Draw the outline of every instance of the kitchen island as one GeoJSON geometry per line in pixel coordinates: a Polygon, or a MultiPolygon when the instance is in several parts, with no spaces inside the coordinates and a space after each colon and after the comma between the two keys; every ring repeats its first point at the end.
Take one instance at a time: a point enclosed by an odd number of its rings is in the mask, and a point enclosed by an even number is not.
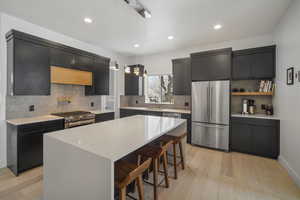
{"type": "MultiPolygon", "coordinates": [[[[133,152],[164,134],[176,135],[186,132],[186,120],[182,119],[152,116],[144,116],[139,115],[135,116],[95,124],[59,131],[44,135],[44,200],[80,200],[84,199],[95,200],[114,200],[114,162],[133,152]]],[[[182,143],[186,143],[184,138],[182,143]]],[[[185,146],[183,148],[185,153],[185,146]]]]}

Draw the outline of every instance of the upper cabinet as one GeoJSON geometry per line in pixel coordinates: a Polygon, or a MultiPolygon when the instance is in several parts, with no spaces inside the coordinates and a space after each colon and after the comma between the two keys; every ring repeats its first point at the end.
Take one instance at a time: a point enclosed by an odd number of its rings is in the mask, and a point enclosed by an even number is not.
{"type": "Polygon", "coordinates": [[[125,73],[125,95],[128,96],[143,96],[144,94],[144,80],[143,76],[144,70],[144,66],[139,64],[135,65],[129,66],[130,70],[130,73],[125,73]],[[136,67],[139,71],[139,75],[134,74],[134,70],[136,67]]]}
{"type": "Polygon", "coordinates": [[[21,34],[17,33],[15,34],[11,33],[7,35],[7,53],[8,79],[7,90],[9,95],[50,95],[50,67],[49,52],[49,48],[42,43],[34,42],[29,38],[25,37],[21,34]]]}
{"type": "Polygon", "coordinates": [[[265,47],[234,51],[233,54],[233,74],[232,72],[233,79],[237,80],[258,79],[271,79],[275,77],[276,50],[276,46],[269,46],[265,47]]]}
{"type": "Polygon", "coordinates": [[[78,49],[70,47],[34,36],[14,30],[13,30],[6,34],[7,41],[8,79],[8,94],[13,95],[50,95],[50,67],[54,66],[67,68],[91,72],[93,73],[93,86],[86,86],[85,91],[85,95],[109,95],[109,63],[110,59],[78,49]]]}
{"type": "Polygon", "coordinates": [[[94,61],[92,66],[91,69],[93,73],[93,86],[86,86],[85,91],[85,95],[109,95],[109,64],[110,60],[106,58],[98,56],[94,58],[94,61]]]}
{"type": "Polygon", "coordinates": [[[172,60],[173,80],[173,89],[174,95],[191,95],[191,59],[189,58],[183,58],[181,59],[176,59],[172,60]]]}
{"type": "Polygon", "coordinates": [[[71,53],[58,48],[52,47],[54,48],[50,48],[50,62],[51,66],[56,66],[68,68],[72,68],[75,63],[75,55],[71,53]]]}
{"type": "Polygon", "coordinates": [[[226,80],[231,79],[231,75],[232,55],[232,50],[231,48],[227,48],[225,49],[215,50],[191,54],[191,75],[192,81],[197,81],[218,80],[226,80]]]}

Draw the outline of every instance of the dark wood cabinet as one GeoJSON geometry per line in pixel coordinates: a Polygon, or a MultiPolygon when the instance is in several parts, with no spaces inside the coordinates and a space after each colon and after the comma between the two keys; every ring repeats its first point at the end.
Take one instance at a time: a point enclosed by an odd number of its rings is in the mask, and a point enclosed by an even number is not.
{"type": "Polygon", "coordinates": [[[96,114],[95,118],[95,122],[98,123],[106,121],[113,120],[115,119],[114,114],[116,113],[112,112],[108,112],[110,113],[104,113],[96,114]]]}
{"type": "Polygon", "coordinates": [[[130,69],[130,73],[125,73],[125,95],[128,96],[143,96],[144,94],[144,76],[143,78],[144,66],[142,65],[131,65],[133,66],[128,66],[130,69]],[[139,75],[134,74],[134,68],[138,68],[140,73],[139,75]]]}
{"type": "Polygon", "coordinates": [[[249,56],[245,55],[235,56],[234,54],[233,59],[233,66],[232,73],[233,79],[239,79],[244,80],[248,79],[251,73],[251,68],[252,58],[249,56]]]}
{"type": "Polygon", "coordinates": [[[249,125],[244,123],[236,123],[232,122],[231,143],[231,150],[237,151],[245,153],[251,153],[252,151],[252,142],[250,142],[251,140],[251,130],[249,125]]]}
{"type": "Polygon", "coordinates": [[[7,56],[8,70],[7,90],[9,95],[50,95],[50,66],[56,66],[80,70],[93,72],[93,87],[86,87],[85,95],[109,95],[109,63],[110,59],[88,52],[67,46],[18,31],[12,30],[6,34],[7,44],[7,56]]]}
{"type": "Polygon", "coordinates": [[[254,118],[243,118],[233,117],[231,120],[231,125],[230,146],[232,151],[236,151],[265,157],[273,158],[277,158],[279,154],[279,150],[280,124],[279,120],[258,119],[254,118]]]}
{"type": "Polygon", "coordinates": [[[81,70],[86,71],[91,71],[91,69],[94,65],[94,58],[93,56],[83,55],[76,55],[75,53],[74,58],[74,64],[72,66],[73,69],[81,70]]]}
{"type": "Polygon", "coordinates": [[[181,59],[176,59],[172,60],[173,78],[173,91],[174,95],[191,95],[191,59],[189,58],[183,58],[181,59]]]}
{"type": "Polygon", "coordinates": [[[204,52],[196,53],[191,54],[191,77],[192,81],[197,81],[218,80],[226,80],[231,79],[231,75],[232,55],[232,49],[230,48],[226,48],[228,49],[223,49],[204,52]]]}
{"type": "Polygon", "coordinates": [[[51,49],[50,47],[50,62],[51,66],[56,66],[68,68],[73,68],[73,66],[75,63],[75,55],[71,53],[66,51],[59,48],[52,47],[51,49]]]}
{"type": "Polygon", "coordinates": [[[268,47],[263,47],[251,49],[239,50],[233,52],[233,71],[232,73],[233,79],[237,80],[260,79],[270,79],[275,78],[276,54],[276,46],[266,46],[268,47]]]}
{"type": "Polygon", "coordinates": [[[10,168],[12,172],[16,175],[26,170],[39,166],[43,164],[43,134],[50,132],[64,129],[64,119],[60,120],[56,120],[52,121],[29,124],[17,126],[10,124],[7,125],[7,162],[8,168],[10,168]]]}
{"type": "Polygon", "coordinates": [[[101,57],[95,57],[94,61],[93,62],[92,67],[90,67],[90,71],[94,72],[93,73],[93,86],[86,86],[85,89],[85,95],[109,95],[109,78],[110,74],[109,69],[109,59],[101,57]]]}
{"type": "Polygon", "coordinates": [[[22,39],[19,35],[15,35],[11,34],[13,35],[9,35],[7,42],[7,60],[8,72],[14,76],[8,75],[8,84],[7,86],[8,94],[13,95],[50,95],[50,71],[49,50],[46,46],[22,39]]]}
{"type": "Polygon", "coordinates": [[[120,118],[133,116],[136,115],[147,115],[147,111],[141,110],[125,109],[120,109],[120,118]]]}
{"type": "Polygon", "coordinates": [[[190,145],[191,143],[191,124],[192,126],[191,118],[191,114],[181,114],[181,118],[184,119],[188,120],[187,121],[187,141],[190,145]]]}

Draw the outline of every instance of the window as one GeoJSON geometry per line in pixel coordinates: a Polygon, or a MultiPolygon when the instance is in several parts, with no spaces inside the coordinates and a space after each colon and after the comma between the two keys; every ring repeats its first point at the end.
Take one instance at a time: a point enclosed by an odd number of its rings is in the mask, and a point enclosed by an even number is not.
{"type": "Polygon", "coordinates": [[[145,79],[145,102],[147,103],[166,104],[170,104],[174,103],[173,94],[173,79],[172,75],[148,75],[145,79]]]}

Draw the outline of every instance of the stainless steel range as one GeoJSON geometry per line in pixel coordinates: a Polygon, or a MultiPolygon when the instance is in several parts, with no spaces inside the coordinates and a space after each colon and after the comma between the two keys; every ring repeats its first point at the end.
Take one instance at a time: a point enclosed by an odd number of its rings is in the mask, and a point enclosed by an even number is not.
{"type": "Polygon", "coordinates": [[[63,117],[64,117],[65,121],[65,128],[70,128],[85,125],[95,123],[95,114],[91,113],[92,112],[82,111],[74,111],[70,112],[54,113],[52,115],[63,117]]]}

